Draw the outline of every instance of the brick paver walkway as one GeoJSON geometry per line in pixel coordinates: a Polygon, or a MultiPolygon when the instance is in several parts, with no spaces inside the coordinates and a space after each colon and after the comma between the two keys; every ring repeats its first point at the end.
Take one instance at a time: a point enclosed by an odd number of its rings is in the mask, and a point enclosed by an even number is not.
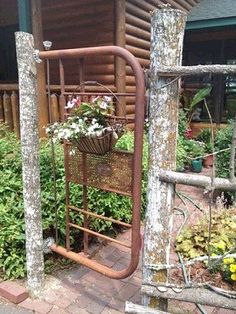
{"type": "MultiPolygon", "coordinates": [[[[141,277],[140,266],[131,277],[123,280],[112,280],[82,266],[79,265],[72,268],[58,272],[53,275],[47,276],[45,290],[40,300],[35,300],[27,299],[18,305],[18,308],[31,310],[37,313],[63,314],[67,313],[77,314],[113,314],[124,313],[124,306],[126,299],[140,304],[141,299],[140,295],[141,277]]],[[[115,244],[109,244],[101,249],[95,257],[95,259],[102,262],[113,269],[120,270],[126,267],[129,262],[129,253],[127,249],[119,247],[115,244]]],[[[169,308],[170,313],[178,314],[199,313],[195,305],[187,303],[180,303],[176,301],[169,301],[169,308]]],[[[202,190],[194,188],[180,186],[179,189],[184,193],[197,201],[202,206],[206,205],[206,201],[203,197],[202,190]]],[[[223,314],[236,313],[233,311],[229,311],[208,307],[204,307],[208,314],[223,314]]],[[[190,210],[192,219],[193,222],[199,214],[191,203],[187,201],[187,206],[190,210]]],[[[130,232],[128,231],[119,236],[119,240],[130,241],[130,232]]],[[[182,218],[178,217],[175,222],[176,227],[180,223],[182,218]]],[[[176,206],[180,205],[179,199],[176,199],[176,206]]],[[[0,314],[9,312],[1,312],[0,306],[0,314]]]]}

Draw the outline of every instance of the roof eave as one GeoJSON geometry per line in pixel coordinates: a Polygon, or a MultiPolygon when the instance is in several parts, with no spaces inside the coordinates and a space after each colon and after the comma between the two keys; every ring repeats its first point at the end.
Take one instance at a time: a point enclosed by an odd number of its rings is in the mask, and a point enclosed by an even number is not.
{"type": "Polygon", "coordinates": [[[192,30],[210,28],[220,27],[235,26],[236,24],[236,17],[227,17],[229,18],[224,18],[212,19],[204,20],[188,21],[186,25],[186,30],[192,30]]]}

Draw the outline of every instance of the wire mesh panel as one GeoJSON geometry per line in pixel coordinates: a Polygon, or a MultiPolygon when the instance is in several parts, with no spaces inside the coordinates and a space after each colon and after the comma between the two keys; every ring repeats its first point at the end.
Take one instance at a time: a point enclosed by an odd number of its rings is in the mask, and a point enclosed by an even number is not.
{"type": "Polygon", "coordinates": [[[111,151],[104,155],[88,154],[80,152],[78,148],[68,143],[65,146],[65,156],[66,180],[72,182],[97,188],[108,191],[119,193],[119,194],[131,196],[132,192],[132,180],[133,158],[133,154],[125,151],[111,151]]]}

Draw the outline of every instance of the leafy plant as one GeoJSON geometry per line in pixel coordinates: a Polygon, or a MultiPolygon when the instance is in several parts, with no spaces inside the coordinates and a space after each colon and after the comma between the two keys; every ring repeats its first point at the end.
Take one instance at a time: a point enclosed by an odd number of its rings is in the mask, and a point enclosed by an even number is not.
{"type": "Polygon", "coordinates": [[[211,130],[210,128],[206,128],[204,129],[203,129],[197,137],[197,140],[203,142],[205,145],[205,152],[209,154],[213,152],[213,148],[211,136],[211,130]]]}
{"type": "Polygon", "coordinates": [[[188,114],[188,125],[191,121],[193,116],[195,106],[201,102],[211,93],[212,87],[206,87],[201,89],[194,95],[194,96],[191,102],[190,103],[189,107],[187,108],[188,114]]]}
{"type": "MultiPolygon", "coordinates": [[[[220,212],[214,212],[212,216],[212,227],[210,247],[210,251],[212,256],[217,255],[222,255],[226,253],[236,247],[236,208],[232,208],[227,210],[225,209],[220,212]]],[[[202,219],[192,226],[184,229],[176,240],[176,251],[181,253],[184,257],[188,258],[195,258],[195,257],[207,255],[208,247],[208,222],[206,219],[202,219]]],[[[223,260],[218,266],[218,270],[224,271],[229,268],[233,269],[230,265],[234,265],[234,260],[232,263],[228,263],[226,268],[226,262],[223,260]]],[[[234,274],[231,279],[234,280],[236,279],[234,274]]],[[[226,280],[230,277],[225,276],[226,280]]],[[[232,270],[231,275],[235,272],[232,270]]],[[[208,264],[209,268],[212,266],[208,264]]]]}
{"type": "MultiPolygon", "coordinates": [[[[24,216],[22,186],[20,144],[13,133],[8,132],[6,127],[0,126],[0,136],[0,197],[1,201],[0,206],[0,270],[4,278],[19,278],[25,276],[26,271],[25,248],[24,216]]],[[[50,236],[54,236],[55,230],[55,207],[53,193],[52,166],[51,159],[51,148],[48,141],[46,140],[40,142],[40,162],[41,184],[41,195],[44,239],[50,236]]],[[[88,193],[88,198],[89,208],[100,214],[127,222],[131,222],[131,200],[127,197],[112,193],[107,193],[97,189],[89,188],[88,193]]],[[[56,172],[57,200],[56,207],[58,211],[58,223],[59,243],[64,246],[65,236],[65,193],[64,160],[63,149],[61,145],[55,145],[56,153],[56,172]]],[[[110,232],[115,226],[109,222],[101,220],[97,220],[91,219],[90,228],[99,232],[110,232]]],[[[82,188],[75,184],[71,184],[71,203],[81,208],[82,188]]],[[[127,133],[118,141],[117,146],[121,149],[133,150],[133,133],[127,133]]],[[[145,198],[146,194],[145,192],[147,176],[147,144],[145,141],[144,146],[144,161],[142,205],[144,211],[146,203],[145,198]]],[[[71,238],[72,248],[77,250],[81,233],[75,230],[71,232],[71,238]]],[[[82,215],[74,212],[70,218],[78,224],[82,224],[83,220],[82,215]]],[[[47,266],[51,263],[46,261],[47,266]]]]}
{"type": "MultiPolygon", "coordinates": [[[[225,149],[230,148],[232,140],[233,130],[233,121],[229,121],[229,122],[226,127],[221,129],[217,130],[215,140],[215,151],[219,151],[225,149]]],[[[216,175],[220,177],[227,178],[229,175],[229,166],[230,154],[230,150],[225,151],[221,152],[217,154],[216,163],[216,175]]]]}

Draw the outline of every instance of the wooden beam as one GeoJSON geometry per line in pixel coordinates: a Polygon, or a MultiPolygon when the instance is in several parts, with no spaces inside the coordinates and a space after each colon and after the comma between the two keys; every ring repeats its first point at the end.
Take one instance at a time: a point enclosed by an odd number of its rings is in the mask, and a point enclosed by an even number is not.
{"type": "Polygon", "coordinates": [[[161,291],[157,288],[152,286],[147,285],[143,285],[141,291],[145,294],[155,297],[159,297],[169,299],[173,299],[186,302],[197,303],[204,305],[236,310],[236,303],[235,298],[230,298],[230,292],[228,297],[220,293],[216,293],[210,289],[202,288],[187,288],[180,291],[176,292],[171,288],[166,288],[161,291]]]}
{"type": "MultiPolygon", "coordinates": [[[[46,136],[44,127],[48,125],[49,120],[48,113],[48,106],[46,92],[45,66],[44,61],[37,65],[37,89],[38,99],[39,121],[39,130],[40,138],[46,136]]],[[[32,30],[34,38],[35,44],[35,48],[40,50],[44,50],[43,43],[43,31],[42,27],[41,4],[41,0],[35,0],[31,2],[32,25],[32,30]]]]}
{"type": "MultiPolygon", "coordinates": [[[[118,46],[125,48],[126,41],[125,34],[125,0],[116,0],[115,3],[115,44],[118,46]]],[[[116,57],[115,60],[115,83],[117,90],[117,92],[125,92],[126,84],[126,67],[125,69],[126,64],[124,60],[120,57],[116,57]]],[[[119,97],[119,103],[116,104],[116,115],[124,116],[126,112],[125,111],[125,97],[119,97]]]]}

